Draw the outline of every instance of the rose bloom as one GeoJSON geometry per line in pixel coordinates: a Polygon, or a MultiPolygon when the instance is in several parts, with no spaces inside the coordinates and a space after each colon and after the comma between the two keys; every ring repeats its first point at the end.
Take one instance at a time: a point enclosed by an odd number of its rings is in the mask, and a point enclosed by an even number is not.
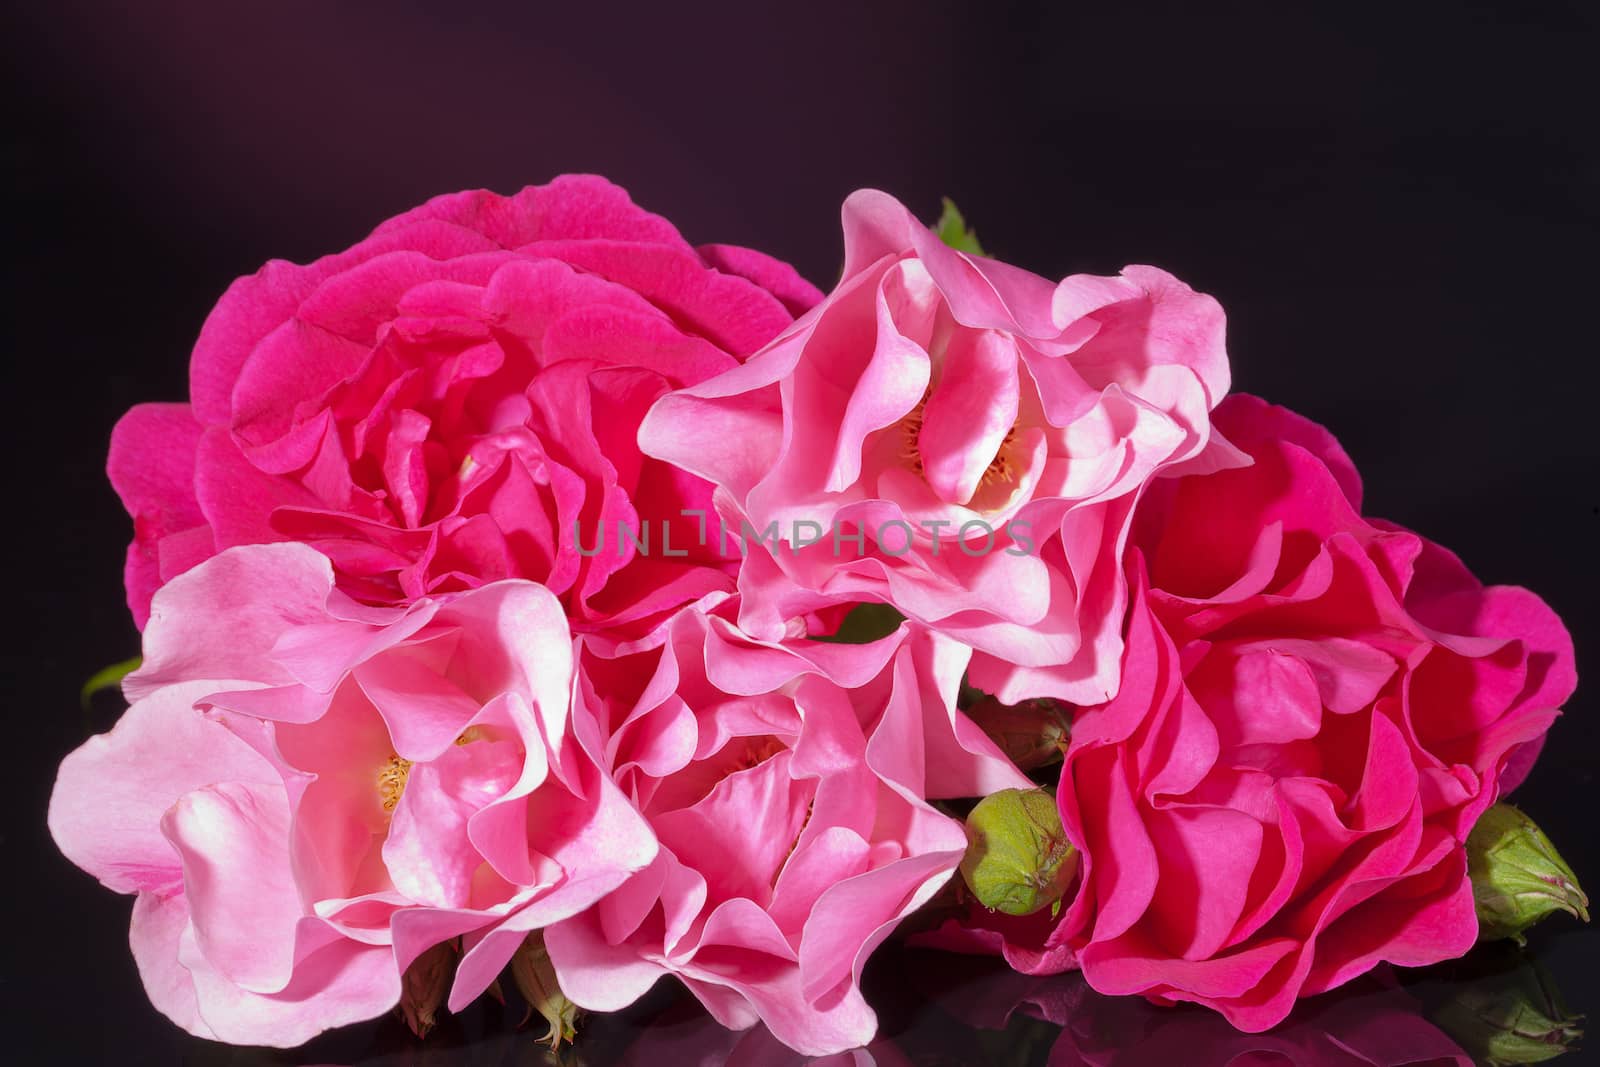
{"type": "Polygon", "coordinates": [[[1420,966],[1464,954],[1478,934],[1463,842],[1481,813],[1520,781],[1576,679],[1571,641],[1554,612],[1526,589],[1481,586],[1454,556],[1411,532],[1360,517],[1360,480],[1331,434],[1300,417],[1251,397],[1232,397],[1213,414],[1219,431],[1254,456],[1253,466],[1169,482],[1142,507],[1128,565],[1134,589],[1123,688],[1114,700],[1076,715],[1058,796],[1067,834],[1084,852],[1082,883],[1050,941],[1072,947],[1089,983],[1100,992],[1208,1004],[1242,1030],[1261,1031],[1283,1020],[1297,998],[1339,986],[1381,962],[1420,966]]]}
{"type": "Polygon", "coordinates": [[[309,543],[333,560],[340,587],[365,603],[398,603],[512,577],[540,581],[561,597],[575,628],[638,631],[678,605],[732,585],[734,567],[680,510],[710,510],[710,486],[638,452],[633,431],[656,396],[732,368],[821,296],[790,269],[750,249],[689,246],[668,222],[633,205],[623,191],[599,178],[580,175],[504,197],[479,190],[440,197],[385,223],[353,248],[305,266],[275,261],[229,288],[207,320],[192,355],[190,404],[144,404],[129,411],[113,433],[108,472],[136,526],[125,569],[129,603],[141,627],[155,588],[229,545],[290,540],[309,543]],[[617,523],[653,541],[646,554],[618,536],[617,523]]]}
{"type": "Polygon", "coordinates": [[[1220,306],[1157,268],[1129,267],[1118,277],[1071,276],[1057,284],[1004,263],[950,249],[887,194],[861,190],[844,204],[845,269],[841,283],[817,307],[746,363],[656,402],[639,436],[644,450],[718,484],[730,526],[750,543],[740,576],[741,624],[754,635],[775,640],[796,619],[829,604],[879,600],[974,647],[972,681],[1008,701],[1041,695],[1097,703],[1116,691],[1126,593],[1119,562],[1132,505],[1151,477],[1186,461],[1222,465],[1234,460],[1224,445],[1208,451],[1208,411],[1229,388],[1220,306]]]}
{"type": "Polygon", "coordinates": [[[928,798],[978,795],[1027,782],[953,703],[970,651],[948,638],[910,627],[869,645],[756,642],[736,629],[724,604],[715,615],[688,608],[667,624],[664,645],[614,658],[581,644],[575,720],[579,737],[643,813],[661,844],[656,861],[583,915],[549,927],[545,941],[564,992],[578,1005],[605,1012],[629,1005],[665,973],[678,976],[721,1024],[738,1029],[763,1021],[781,1042],[810,1056],[836,1052],[871,1041],[877,1023],[858,986],[869,952],[952,875],[967,846],[962,824],[930,807],[928,798]]]}
{"type": "Polygon", "coordinates": [[[489,986],[530,931],[582,910],[653,860],[656,845],[648,827],[567,732],[573,652],[560,605],[546,589],[523,580],[492,583],[442,602],[427,597],[404,609],[363,606],[336,590],[328,560],[304,545],[233,548],[174,580],[156,594],[144,641],[145,664],[124,683],[133,704],[112,732],[92,739],[64,760],[49,807],[49,827],[63,854],[114,890],[136,894],[130,945],[154,1006],[191,1033],[234,1043],[293,1046],[330,1027],[376,1016],[397,1004],[403,971],[426,949],[460,936],[463,949],[448,1004],[457,1009],[489,986]]]}

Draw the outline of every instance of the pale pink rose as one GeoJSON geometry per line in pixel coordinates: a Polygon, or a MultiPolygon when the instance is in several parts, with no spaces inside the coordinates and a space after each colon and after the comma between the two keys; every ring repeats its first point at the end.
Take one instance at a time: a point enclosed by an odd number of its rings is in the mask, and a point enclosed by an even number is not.
{"type": "Polygon", "coordinates": [[[962,824],[929,806],[930,798],[978,795],[1027,782],[954,704],[970,651],[951,639],[909,626],[875,644],[761,643],[744,636],[725,616],[689,609],[666,625],[663,646],[617,658],[582,650],[574,721],[578,734],[648,820],[662,847],[654,863],[585,914],[547,929],[546,943],[564,990],[577,1004],[604,1012],[628,1005],[665,973],[678,976],[722,1024],[741,1029],[762,1020],[783,1043],[808,1055],[829,1054],[870,1041],[877,1023],[858,986],[869,953],[952,875],[967,845],[962,824]]]}
{"type": "Polygon", "coordinates": [[[573,648],[560,605],[546,589],[523,580],[493,583],[444,601],[426,598],[405,609],[364,607],[335,589],[328,559],[303,545],[233,548],[174,580],[156,594],[144,641],[145,665],[124,683],[133,704],[112,732],[93,738],[63,761],[49,809],[50,832],[68,858],[118,892],[137,893],[130,942],[145,986],[155,1006],[191,1033],[235,1043],[293,1046],[325,1029],[380,1014],[397,1003],[403,971],[427,948],[460,935],[464,948],[448,1003],[456,1009],[485,990],[529,931],[579,912],[652,861],[656,847],[649,828],[568,733],[573,648]]]}
{"type": "Polygon", "coordinates": [[[1329,433],[1290,412],[1241,395],[1214,412],[1216,427],[1255,459],[1253,466],[1168,482],[1142,504],[1128,566],[1134,587],[1123,688],[1114,700],[1076,715],[1058,794],[1067,834],[1083,851],[1082,882],[1049,942],[1069,946],[1095,990],[1210,1005],[1241,1030],[1262,1031],[1286,1018],[1297,998],[1336,987],[1384,962],[1419,966],[1458,956],[1473,946],[1478,930],[1463,844],[1479,815],[1520,779],[1576,680],[1571,639],[1552,610],[1526,589],[1483,586],[1448,552],[1408,531],[1361,518],[1357,472],[1329,433]]]}
{"type": "Polygon", "coordinates": [[[304,266],[276,261],[231,285],[205,323],[190,362],[191,404],[141,404],[126,415],[113,434],[108,471],[136,527],[125,570],[130,607],[141,626],[155,588],[229,545],[291,540],[311,544],[333,559],[340,588],[368,604],[398,603],[507,578],[536,579],[558,595],[578,630],[646,630],[673,608],[713,591],[732,589],[736,561],[699,541],[697,523],[679,512],[710,509],[710,486],[638,452],[634,430],[655,397],[734,367],[821,296],[787,266],[744,248],[689,245],[668,222],[635,206],[622,190],[596,177],[571,176],[506,197],[478,190],[441,197],[384,223],[355,247],[304,266]],[[617,523],[653,539],[648,554],[619,539],[617,523]],[[661,523],[671,520],[677,538],[663,546],[661,523]]]}
{"type": "Polygon", "coordinates": [[[1010,701],[1047,694],[1087,704],[1116,691],[1126,597],[1120,555],[1132,506],[1150,478],[1183,462],[1224,466],[1237,460],[1222,443],[1210,449],[1208,412],[1230,386],[1220,307],[1159,269],[1135,265],[1116,277],[1074,275],[1057,284],[1001,262],[952,250],[887,194],[861,190],[844,203],[845,275],[825,301],[743,365],[657,401],[639,434],[644,451],[716,482],[727,525],[747,535],[749,556],[739,574],[742,626],[770,640],[820,605],[879,600],[974,647],[973,683],[1010,701]]]}

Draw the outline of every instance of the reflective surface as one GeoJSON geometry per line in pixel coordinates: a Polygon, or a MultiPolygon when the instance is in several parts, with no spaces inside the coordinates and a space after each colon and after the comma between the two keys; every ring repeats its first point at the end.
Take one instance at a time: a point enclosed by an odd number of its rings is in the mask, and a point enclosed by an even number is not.
{"type": "Polygon", "coordinates": [[[989,960],[889,947],[876,956],[865,978],[870,996],[881,1012],[881,1038],[866,1048],[815,1061],[791,1052],[762,1029],[730,1033],[710,1019],[681,988],[665,980],[625,1013],[585,1019],[577,1046],[553,1053],[535,1041],[541,1025],[518,1026],[524,1010],[520,1002],[478,1004],[459,1017],[447,1017],[425,1042],[417,1040],[393,1017],[326,1036],[298,1051],[236,1049],[193,1040],[175,1049],[182,1063],[229,1065],[429,1065],[435,1067],[510,1065],[788,1065],[819,1063],[887,1067],[972,1064],[1124,1067],[1147,1064],[1338,1067],[1537,1062],[1582,1063],[1580,1004],[1563,1004],[1558,972],[1580,968],[1597,935],[1569,929],[1555,933],[1525,952],[1507,944],[1482,946],[1464,961],[1416,972],[1380,971],[1334,993],[1306,1000],[1285,1024],[1265,1034],[1241,1034],[1212,1012],[1189,1007],[1158,1008],[1136,998],[1107,998],[1093,992],[1077,974],[1038,979],[1007,972],[989,960]]]}
{"type": "MultiPolygon", "coordinates": [[[[931,213],[951,194],[990,249],[1046,275],[1160,262],[1227,306],[1235,384],[1328,423],[1363,470],[1368,509],[1450,545],[1485,581],[1522,583],[1548,599],[1573,629],[1582,683],[1519,800],[1592,889],[1600,878],[1593,800],[1600,777],[1592,692],[1600,673],[1600,489],[1592,313],[1600,147],[1587,97],[1600,32],[1593,3],[1477,4],[1432,0],[1386,7],[1380,20],[1357,4],[1269,5],[858,2],[666,4],[327,2],[114,4],[56,0],[4,6],[0,72],[15,101],[7,144],[12,196],[5,432],[12,536],[4,823],[4,1061],[28,1064],[536,1064],[546,1062],[516,1007],[474,1009],[418,1045],[390,1018],[284,1053],[228,1049],[189,1039],[149,1007],[127,949],[129,905],[63,860],[45,834],[44,810],[59,759],[121,713],[114,700],[76,715],[82,680],[139,647],[118,589],[131,524],[103,478],[108,430],[131,403],[186,396],[186,356],[207,311],[233,278],[278,255],[303,261],[356,240],[374,223],[442,191],[485,185],[506,191],[576,168],[607,172],[696,241],[742,242],[776,253],[825,286],[839,271],[838,202],[854,187],[874,184],[931,213]]],[[[1065,1030],[1021,1010],[974,1019],[965,1009],[1005,1001],[1009,982],[965,978],[929,993],[920,956],[884,952],[866,975],[885,1037],[869,1054],[882,1063],[1162,1063],[1154,1038],[1191,1019],[1179,1063],[1210,1063],[1243,1049],[1207,1015],[1080,998],[1065,1030]]],[[[572,1063],[656,1062],[782,1061],[757,1038],[720,1034],[666,983],[628,1014],[590,1023],[572,1063]]],[[[1531,944],[1575,1012],[1600,1007],[1600,936],[1557,918],[1531,944]]],[[[1405,984],[1425,1010],[1469,982],[1454,969],[1405,984]]],[[[1295,1062],[1266,1052],[1235,1063],[1295,1062]]]]}

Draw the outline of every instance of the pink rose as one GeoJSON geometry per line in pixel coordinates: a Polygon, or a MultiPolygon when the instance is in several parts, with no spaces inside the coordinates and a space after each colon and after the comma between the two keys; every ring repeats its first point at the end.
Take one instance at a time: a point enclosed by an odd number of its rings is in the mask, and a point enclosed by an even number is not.
{"type": "Polygon", "coordinates": [[[444,196],[385,223],[354,248],[304,266],[275,261],[230,287],[208,319],[193,352],[190,404],[144,404],[127,413],[113,434],[108,472],[136,526],[126,570],[129,603],[141,627],[155,588],[229,545],[291,540],[310,544],[333,559],[340,588],[367,603],[398,603],[507,578],[537,579],[561,597],[576,629],[645,629],[674,607],[733,584],[734,560],[699,542],[682,509],[710,510],[710,486],[639,453],[633,430],[657,396],[734,367],[821,296],[788,267],[750,250],[721,246],[693,248],[664,220],[634,206],[623,191],[599,178],[578,176],[504,197],[481,191],[444,196]],[[655,539],[647,553],[620,538],[617,523],[655,539]],[[675,543],[662,544],[665,520],[680,524],[675,543]]]}
{"type": "Polygon", "coordinates": [[[901,919],[930,897],[954,872],[967,843],[961,823],[932,809],[925,798],[976,795],[1026,782],[953,702],[970,652],[950,639],[909,627],[875,644],[760,643],[743,635],[725,616],[686,609],[665,627],[665,645],[613,659],[587,647],[580,656],[575,724],[580,736],[648,820],[662,847],[654,863],[584,915],[548,928],[546,943],[564,991],[578,1005],[605,1012],[630,1004],[664,974],[676,974],[723,1025],[741,1029],[762,1020],[782,1043],[806,1054],[823,1055],[869,1042],[877,1021],[858,989],[864,960],[901,919]]]}
{"type": "Polygon", "coordinates": [[[156,1007],[189,1032],[234,1043],[293,1046],[325,1029],[380,1014],[397,1003],[403,971],[426,949],[460,935],[464,948],[448,1003],[458,1009],[493,981],[529,931],[582,910],[651,862],[656,848],[648,826],[567,733],[573,653],[560,605],[546,589],[524,581],[493,583],[444,601],[426,598],[405,609],[362,606],[335,589],[328,559],[303,545],[234,548],[175,579],[156,594],[144,641],[145,665],[125,681],[133,705],[111,733],[93,738],[63,761],[50,805],[49,826],[63,853],[114,891],[137,893],[130,942],[147,991],[156,1007]]]}
{"type": "Polygon", "coordinates": [[[1461,955],[1478,933],[1463,844],[1477,817],[1518,780],[1575,682],[1572,642],[1552,610],[1525,589],[1481,586],[1454,556],[1411,532],[1360,517],[1360,480],[1330,434],[1300,417],[1251,397],[1234,397],[1213,413],[1217,429],[1254,456],[1254,466],[1169,482],[1142,507],[1129,566],[1134,591],[1122,690],[1114,700],[1077,715],[1058,793],[1065,827],[1085,854],[1081,887],[1052,939],[1072,946],[1089,984],[1101,992],[1208,1004],[1241,1029],[1258,1032],[1283,1020],[1297,998],[1344,984],[1382,961],[1417,966],[1461,955]]]}
{"type": "MultiPolygon", "coordinates": [[[[844,203],[845,271],[834,292],[748,362],[656,402],[639,435],[644,450],[717,483],[728,510],[723,521],[751,542],[739,579],[742,626],[760,638],[777,639],[791,622],[823,605],[877,600],[976,648],[972,681],[1007,700],[1048,694],[1082,703],[1101,701],[1116,690],[1126,596],[1120,554],[1134,501],[1153,475],[1201,456],[1209,439],[1208,412],[1230,384],[1220,307],[1159,269],[1129,266],[1120,277],[1071,276],[1057,284],[997,261],[954,251],[883,192],[860,191],[844,203]]],[[[1219,444],[1199,461],[1213,465],[1232,463],[1231,451],[1219,444]]]]}

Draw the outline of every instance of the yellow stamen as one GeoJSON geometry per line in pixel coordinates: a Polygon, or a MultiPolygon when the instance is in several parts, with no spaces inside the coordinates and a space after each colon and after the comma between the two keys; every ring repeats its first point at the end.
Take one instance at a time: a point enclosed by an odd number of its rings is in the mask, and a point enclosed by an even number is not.
{"type": "Polygon", "coordinates": [[[784,859],[778,866],[773,875],[775,885],[783,870],[796,851],[800,838],[804,833],[814,813],[815,798],[808,802],[807,810],[801,825],[787,851],[784,859]]]}
{"type": "Polygon", "coordinates": [[[902,442],[900,457],[919,477],[923,475],[923,463],[919,445],[919,437],[923,426],[927,395],[901,420],[902,442]]]}
{"type": "MultiPolygon", "coordinates": [[[[919,443],[928,398],[926,394],[923,399],[901,420],[902,442],[900,457],[917,476],[924,477],[924,465],[919,443]]],[[[1015,443],[1017,429],[1014,424],[1005,434],[995,456],[987,466],[980,480],[980,487],[1011,482],[1016,476],[1017,472],[1012,463],[1011,452],[1015,443]]]]}
{"type": "Polygon", "coordinates": [[[744,751],[735,762],[729,773],[736,773],[753,768],[785,750],[787,746],[774,737],[768,735],[763,737],[747,739],[744,751]]]}
{"type": "MultiPolygon", "coordinates": [[[[387,760],[380,768],[377,775],[377,789],[383,810],[387,813],[393,813],[407,785],[413,762],[392,752],[387,760]]],[[[456,737],[454,745],[461,746],[477,741],[490,739],[490,733],[482,727],[472,726],[456,737]]]]}
{"type": "Polygon", "coordinates": [[[387,813],[392,813],[397,805],[406,786],[413,762],[392,753],[386,762],[380,769],[377,776],[377,789],[383,810],[387,813]]]}

